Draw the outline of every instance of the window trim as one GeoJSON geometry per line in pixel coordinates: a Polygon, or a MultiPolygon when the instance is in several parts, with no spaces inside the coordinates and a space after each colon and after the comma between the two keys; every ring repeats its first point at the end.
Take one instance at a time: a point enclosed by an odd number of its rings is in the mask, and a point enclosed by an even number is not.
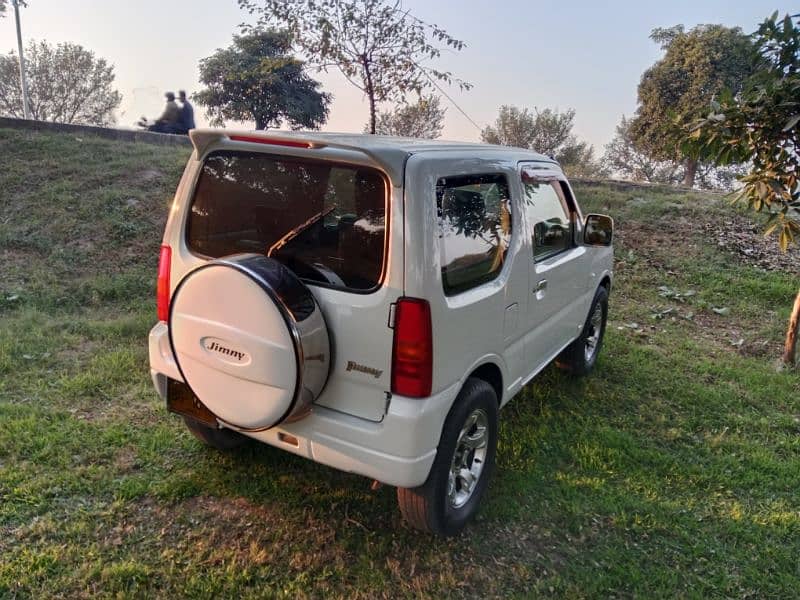
{"type": "Polygon", "coordinates": [[[190,255],[205,261],[212,261],[225,257],[215,257],[203,254],[192,247],[189,240],[189,223],[197,189],[207,160],[212,157],[219,154],[233,154],[251,156],[265,156],[278,160],[292,160],[300,162],[315,163],[350,169],[368,168],[373,170],[380,175],[384,183],[384,235],[383,254],[380,273],[375,286],[371,288],[352,288],[309,279],[297,276],[305,285],[328,289],[335,291],[363,295],[374,294],[383,287],[388,274],[389,256],[391,241],[391,211],[392,187],[391,180],[383,169],[375,165],[367,165],[323,158],[296,154],[281,154],[276,152],[247,150],[223,147],[215,149],[205,154],[201,158],[190,188],[185,196],[187,204],[182,225],[182,241],[187,251],[190,255]]]}
{"type": "Polygon", "coordinates": [[[447,175],[437,175],[434,190],[435,209],[437,213],[437,236],[439,240],[438,246],[440,266],[438,271],[444,295],[448,298],[452,298],[476,289],[495,280],[503,274],[508,265],[507,254],[512,248],[519,225],[515,226],[514,211],[514,194],[508,173],[503,171],[496,171],[492,172],[462,173],[455,173],[447,175]],[[509,214],[511,221],[511,231],[505,252],[506,256],[500,269],[493,273],[488,273],[483,277],[475,281],[468,287],[449,290],[445,281],[442,262],[444,250],[444,239],[441,233],[438,216],[439,204],[435,189],[441,180],[454,179],[479,179],[481,178],[502,178],[508,192],[509,214]]]}

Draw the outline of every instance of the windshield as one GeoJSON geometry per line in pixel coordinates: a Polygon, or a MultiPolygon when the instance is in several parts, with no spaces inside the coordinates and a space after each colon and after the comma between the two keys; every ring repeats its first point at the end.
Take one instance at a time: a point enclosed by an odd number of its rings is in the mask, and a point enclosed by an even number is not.
{"type": "Polygon", "coordinates": [[[214,258],[245,252],[263,253],[284,263],[303,279],[335,287],[364,291],[375,288],[380,281],[384,261],[386,188],[385,180],[377,169],[283,156],[233,151],[217,151],[206,158],[194,194],[187,226],[187,244],[193,251],[214,258]]]}

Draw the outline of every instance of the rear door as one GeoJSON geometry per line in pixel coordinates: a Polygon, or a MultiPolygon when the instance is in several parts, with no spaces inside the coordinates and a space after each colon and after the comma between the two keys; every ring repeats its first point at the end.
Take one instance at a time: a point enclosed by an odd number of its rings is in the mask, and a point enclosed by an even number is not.
{"type": "MultiPolygon", "coordinates": [[[[396,186],[375,166],[338,160],[336,154],[296,150],[296,155],[224,149],[212,152],[203,160],[186,221],[186,244],[190,253],[205,260],[245,252],[263,253],[287,266],[309,287],[322,308],[332,345],[332,364],[329,379],[316,404],[373,421],[382,420],[390,388],[392,333],[387,324],[390,306],[402,293],[403,262],[389,258],[403,255],[402,202],[402,189],[396,186]]],[[[231,290],[219,290],[215,293],[226,294],[231,290]]]]}
{"type": "Polygon", "coordinates": [[[586,315],[582,315],[587,264],[586,249],[577,242],[579,223],[577,208],[565,194],[560,179],[564,177],[556,171],[546,171],[524,163],[520,170],[528,245],[528,261],[530,276],[530,292],[527,314],[526,358],[528,364],[537,372],[549,362],[578,335],[586,315]]]}

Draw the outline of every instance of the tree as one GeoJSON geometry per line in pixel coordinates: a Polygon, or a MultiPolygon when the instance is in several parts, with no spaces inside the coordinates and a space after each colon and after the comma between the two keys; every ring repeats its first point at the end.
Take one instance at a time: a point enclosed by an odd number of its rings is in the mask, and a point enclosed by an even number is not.
{"type": "MultiPolygon", "coordinates": [[[[0,0],[0,18],[4,17],[9,3],[8,0],[0,0]]],[[[21,7],[27,7],[27,3],[26,0],[17,0],[17,4],[21,7]]],[[[12,0],[11,4],[13,5],[13,0],[12,0]]]]}
{"type": "MultiPolygon", "coordinates": [[[[39,42],[31,41],[26,48],[26,71],[28,82],[31,115],[33,119],[64,123],[78,123],[104,126],[115,122],[114,111],[121,103],[122,97],[113,87],[115,77],[114,67],[88,50],[77,44],[63,43],[53,46],[44,41],[39,42]]],[[[20,91],[19,68],[17,54],[13,52],[0,57],[0,114],[21,119],[24,115],[20,91]]]]}
{"type": "Polygon", "coordinates": [[[410,92],[421,94],[424,90],[439,86],[438,82],[455,83],[462,89],[470,89],[470,84],[456,78],[449,72],[433,68],[427,63],[440,57],[443,48],[461,50],[465,44],[451,36],[440,27],[426,23],[416,18],[397,1],[385,0],[238,0],[241,7],[261,14],[259,24],[275,24],[288,29],[297,48],[317,67],[325,71],[336,67],[349,82],[368,97],[370,114],[370,132],[375,133],[377,125],[377,105],[384,102],[401,103],[410,92]]]}
{"type": "Polygon", "coordinates": [[[200,61],[200,81],[207,87],[191,96],[196,102],[207,108],[206,114],[215,126],[223,126],[225,119],[244,121],[254,120],[256,129],[277,128],[285,121],[294,129],[302,128],[317,129],[327,120],[332,95],[320,91],[321,84],[306,74],[303,62],[289,55],[292,40],[287,32],[274,30],[253,30],[250,34],[233,37],[233,44],[200,61]]]}
{"type": "Polygon", "coordinates": [[[548,108],[541,111],[534,109],[534,113],[525,108],[521,109],[515,106],[503,105],[494,124],[484,128],[481,133],[482,140],[487,143],[530,149],[555,158],[570,175],[585,177],[594,177],[602,175],[603,170],[594,157],[594,148],[585,142],[578,141],[572,133],[575,112],[572,108],[562,113],[548,108]]]}
{"type": "Polygon", "coordinates": [[[616,127],[614,138],[605,147],[603,162],[609,170],[627,179],[638,182],[659,183],[675,183],[680,164],[672,161],[659,161],[640,151],[636,148],[631,131],[631,121],[623,115],[621,122],[616,127]]]}
{"type": "MultiPolygon", "coordinates": [[[[390,135],[426,139],[434,139],[440,137],[443,126],[446,109],[442,108],[439,97],[432,95],[425,97],[421,97],[416,103],[398,107],[394,111],[380,112],[377,117],[375,134],[390,135]]],[[[363,132],[369,133],[371,125],[367,123],[363,132]]]]}
{"type": "Polygon", "coordinates": [[[654,29],[650,38],[660,44],[666,55],[643,73],[638,90],[638,108],[630,125],[632,138],[638,151],[658,161],[682,162],[684,166],[684,186],[693,187],[697,169],[697,161],[681,151],[682,125],[698,117],[702,108],[725,87],[737,94],[754,67],[751,60],[753,48],[751,40],[738,28],[728,28],[721,25],[700,25],[686,33],[682,24],[668,29],[654,29]]]}
{"type": "MultiPolygon", "coordinates": [[[[631,121],[624,116],[616,128],[614,137],[610,143],[606,144],[602,162],[607,171],[631,181],[673,185],[679,185],[684,179],[685,165],[675,161],[659,161],[638,150],[631,134],[631,121]]],[[[738,178],[744,171],[744,166],[740,165],[719,166],[710,161],[699,161],[696,168],[695,186],[701,189],[732,190],[738,178]]]]}
{"type": "Polygon", "coordinates": [[[560,165],[564,171],[569,177],[576,178],[594,179],[607,177],[609,173],[605,167],[595,156],[594,147],[587,142],[583,141],[574,141],[567,145],[558,153],[557,158],[560,165]]]}
{"type": "MultiPolygon", "coordinates": [[[[797,236],[800,232],[800,15],[786,16],[779,21],[777,12],[761,24],[754,36],[756,46],[753,62],[761,66],[745,83],[741,90],[726,89],[711,104],[711,111],[689,127],[682,149],[689,155],[711,159],[722,165],[749,161],[751,166],[748,174],[740,179],[743,185],[739,198],[756,211],[768,213],[770,221],[766,233],[780,231],[779,245],[784,252],[790,243],[798,243],[797,236]]],[[[782,360],[787,365],[795,364],[798,329],[800,325],[800,292],[798,292],[791,315],[782,360]]]]}

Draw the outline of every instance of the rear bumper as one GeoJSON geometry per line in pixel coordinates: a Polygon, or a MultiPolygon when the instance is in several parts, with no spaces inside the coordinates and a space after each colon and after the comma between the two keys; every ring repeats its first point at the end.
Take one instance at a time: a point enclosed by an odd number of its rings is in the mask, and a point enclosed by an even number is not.
{"type": "MultiPolygon", "coordinates": [[[[382,422],[373,422],[315,405],[308,416],[298,421],[259,432],[242,432],[250,437],[326,465],[400,487],[416,487],[426,480],[435,456],[444,421],[458,390],[458,384],[424,400],[392,396],[382,422]]],[[[167,377],[183,382],[170,348],[167,325],[160,322],[150,331],[149,346],[151,374],[156,391],[166,400],[167,377]]]]}

